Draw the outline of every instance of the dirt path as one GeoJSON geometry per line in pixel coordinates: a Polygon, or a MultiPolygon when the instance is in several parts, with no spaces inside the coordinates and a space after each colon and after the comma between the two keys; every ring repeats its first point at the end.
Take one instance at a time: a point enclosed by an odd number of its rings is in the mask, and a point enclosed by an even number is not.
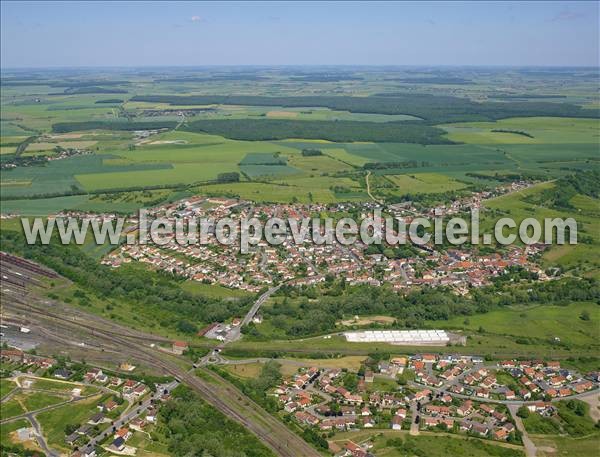
{"type": "Polygon", "coordinates": [[[367,192],[370,198],[377,203],[381,204],[381,202],[375,198],[371,192],[370,187],[369,178],[371,174],[371,171],[368,171],[366,175],[365,180],[367,188],[367,192]]]}
{"type": "Polygon", "coordinates": [[[535,457],[537,453],[537,449],[534,443],[529,437],[527,432],[521,419],[517,414],[518,406],[516,405],[508,405],[508,408],[515,422],[516,428],[521,432],[523,444],[525,449],[525,453],[527,457],[535,457]]]}

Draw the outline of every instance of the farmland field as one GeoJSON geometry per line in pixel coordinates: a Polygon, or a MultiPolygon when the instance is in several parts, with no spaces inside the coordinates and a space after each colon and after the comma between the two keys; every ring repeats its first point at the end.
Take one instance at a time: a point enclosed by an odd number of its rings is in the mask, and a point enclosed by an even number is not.
{"type": "Polygon", "coordinates": [[[580,143],[597,144],[600,140],[600,122],[595,119],[586,119],[535,117],[515,118],[503,119],[493,122],[479,122],[444,125],[440,126],[449,132],[447,137],[453,141],[475,144],[573,144],[580,143]],[[526,135],[512,132],[522,132],[528,134],[526,135]]]}
{"type": "Polygon", "coordinates": [[[398,186],[398,191],[408,193],[437,193],[460,189],[466,187],[466,185],[441,174],[427,173],[416,173],[409,175],[392,175],[388,176],[388,179],[398,186]]]}
{"type": "MultiPolygon", "coordinates": [[[[463,189],[467,186],[494,184],[469,177],[465,173],[535,173],[548,179],[566,174],[570,170],[595,168],[598,154],[598,120],[593,118],[548,116],[509,117],[483,122],[435,123],[429,112],[429,103],[439,99],[412,96],[405,99],[393,93],[383,96],[379,88],[363,94],[377,97],[326,97],[315,105],[295,106],[300,100],[285,98],[285,104],[277,104],[279,97],[239,99],[237,104],[218,97],[198,98],[203,102],[191,104],[188,97],[156,99],[115,94],[123,103],[98,103],[113,97],[106,94],[56,94],[52,83],[34,86],[45,95],[36,103],[26,97],[27,86],[8,87],[6,93],[12,99],[2,105],[2,157],[9,161],[20,143],[32,134],[39,136],[24,150],[24,159],[41,154],[52,156],[56,146],[89,150],[91,155],[71,157],[34,166],[3,169],[1,173],[2,192],[7,211],[17,209],[16,198],[23,199],[23,213],[39,212],[42,204],[26,198],[54,197],[69,198],[69,194],[86,194],[118,189],[126,191],[164,187],[168,189],[209,184],[224,173],[239,172],[242,180],[261,182],[207,185],[211,194],[236,195],[261,201],[289,202],[295,195],[298,201],[329,202],[369,200],[365,188],[349,177],[360,175],[365,164],[385,163],[385,167],[372,169],[374,174],[385,175],[400,188],[385,195],[397,195],[408,187],[417,192],[438,193],[463,189]],[[442,128],[444,142],[459,144],[425,144],[385,142],[401,132],[411,132],[405,141],[417,141],[412,135],[426,128],[442,128]],[[234,140],[201,131],[204,125],[211,131],[230,137],[231,125],[253,129],[252,141],[234,140]],[[258,163],[255,154],[276,154],[282,163],[258,163]],[[135,128],[155,126],[158,130],[149,136],[136,137],[135,128]],[[178,126],[177,110],[196,110],[178,126]],[[321,149],[323,156],[303,156],[300,151],[306,148],[321,149]],[[318,137],[318,130],[326,127],[337,142],[318,137]],[[380,128],[388,128],[384,135],[367,142],[363,140],[380,128]],[[412,113],[397,113],[403,99],[412,113]],[[426,178],[414,181],[416,174],[437,177],[437,184],[426,178]],[[272,126],[280,132],[271,136],[264,126],[272,126]],[[327,186],[313,180],[328,175],[327,186]],[[332,109],[329,105],[349,105],[350,109],[332,109]],[[294,186],[289,192],[273,183],[294,186]],[[261,136],[281,139],[260,141],[261,136]],[[449,178],[443,185],[440,174],[449,178]],[[311,139],[299,138],[305,132],[311,139]],[[274,196],[275,188],[283,193],[274,196]],[[247,104],[254,99],[259,104],[247,104]]],[[[100,202],[73,198],[65,201],[48,201],[48,210],[79,207],[102,210],[100,202]]],[[[489,110],[492,105],[472,106],[456,99],[444,97],[450,111],[467,108],[489,110]]],[[[127,91],[145,80],[142,75],[117,88],[127,91]]],[[[133,211],[138,205],[123,203],[121,211],[133,211]]],[[[549,104],[542,109],[562,110],[561,104],[549,104]]],[[[174,85],[164,82],[165,90],[173,90],[174,85]]],[[[434,134],[423,142],[437,142],[434,134]]],[[[457,117],[449,112],[441,116],[457,117]]],[[[587,111],[594,118],[594,109],[587,111]]]]}

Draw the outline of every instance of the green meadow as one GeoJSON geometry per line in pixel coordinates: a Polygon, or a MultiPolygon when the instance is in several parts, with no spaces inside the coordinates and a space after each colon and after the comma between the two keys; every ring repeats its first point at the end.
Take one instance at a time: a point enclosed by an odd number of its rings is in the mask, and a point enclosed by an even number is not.
{"type": "Polygon", "coordinates": [[[513,118],[503,119],[493,122],[477,122],[449,124],[439,126],[448,131],[447,138],[456,142],[474,144],[567,144],[588,143],[597,145],[600,140],[600,120],[594,119],[547,117],[528,117],[526,118],[513,118]],[[532,137],[527,136],[510,132],[524,132],[532,137]]]}
{"type": "Polygon", "coordinates": [[[477,332],[481,327],[487,333],[505,336],[533,338],[540,340],[549,341],[558,337],[562,343],[575,347],[590,346],[598,347],[597,335],[600,330],[600,309],[595,303],[576,303],[565,306],[551,305],[509,308],[471,316],[458,316],[445,321],[430,322],[429,327],[441,326],[446,329],[459,329],[469,332],[477,332]],[[579,318],[584,311],[590,314],[589,321],[579,318]]]}
{"type": "Polygon", "coordinates": [[[105,396],[103,398],[95,397],[83,400],[73,404],[65,405],[49,411],[38,414],[37,419],[40,424],[49,445],[59,449],[69,449],[65,443],[64,438],[65,436],[64,431],[66,426],[70,424],[81,424],[86,422],[94,413],[98,411],[96,406],[109,397],[105,396]]]}
{"type": "Polygon", "coordinates": [[[408,175],[391,175],[386,177],[399,187],[394,191],[401,193],[438,193],[462,189],[467,185],[442,174],[432,173],[416,173],[408,175]]]}

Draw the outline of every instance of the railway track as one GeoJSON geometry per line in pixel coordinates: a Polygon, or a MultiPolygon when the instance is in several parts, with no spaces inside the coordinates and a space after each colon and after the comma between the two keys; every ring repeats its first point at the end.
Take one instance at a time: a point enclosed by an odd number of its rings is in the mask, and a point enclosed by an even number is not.
{"type": "Polygon", "coordinates": [[[46,269],[41,267],[35,263],[7,253],[0,250],[0,262],[14,265],[20,268],[28,270],[36,274],[50,278],[57,278],[59,277],[57,273],[51,270],[46,269]]]}
{"type": "MultiPolygon", "coordinates": [[[[48,308],[44,308],[25,302],[21,296],[12,296],[10,302],[5,302],[3,306],[7,309],[13,308],[23,313],[25,318],[29,315],[34,314],[58,321],[70,324],[76,324],[79,328],[87,330],[91,335],[95,335],[100,332],[108,335],[121,336],[151,343],[164,343],[171,342],[169,338],[151,335],[145,335],[120,326],[115,330],[100,326],[101,318],[94,316],[85,316],[80,312],[74,312],[73,317],[69,318],[64,316],[57,315],[57,310],[50,312],[48,308]],[[98,322],[93,325],[80,321],[84,318],[98,322]]],[[[118,327],[113,323],[107,323],[101,322],[104,326],[108,325],[114,327],[118,327]]]]}
{"type": "Polygon", "coordinates": [[[65,336],[82,332],[93,337],[99,350],[125,354],[133,358],[159,368],[195,390],[203,399],[226,415],[242,425],[255,435],[278,455],[284,457],[318,457],[319,453],[274,417],[265,411],[236,388],[215,374],[210,374],[216,384],[207,382],[188,372],[174,363],[164,359],[158,351],[143,346],[143,342],[168,342],[166,338],[147,335],[110,323],[102,322],[102,319],[79,311],[73,319],[60,313],[66,310],[61,307],[46,308],[33,304],[21,294],[7,293],[3,291],[3,308],[29,319],[47,338],[65,343],[65,336]],[[107,324],[114,328],[106,328],[107,324]],[[84,319],[95,324],[85,322],[84,319]]]}
{"type": "MultiPolygon", "coordinates": [[[[111,332],[60,316],[55,315],[47,310],[40,310],[35,306],[13,303],[7,307],[14,307],[21,311],[30,313],[60,325],[55,331],[83,330],[93,332],[94,337],[104,342],[106,350],[124,352],[136,359],[160,368],[165,372],[173,376],[181,382],[191,387],[200,394],[203,399],[221,411],[227,416],[242,424],[273,450],[278,455],[286,457],[309,456],[319,456],[316,451],[268,413],[252,401],[244,397],[242,393],[232,386],[223,387],[228,398],[228,402],[219,397],[223,392],[219,389],[188,372],[171,362],[162,359],[160,355],[131,341],[132,335],[120,335],[115,332],[111,332]],[[260,423],[249,418],[249,413],[260,414],[261,418],[260,423]],[[235,408],[231,406],[231,402],[237,403],[235,408]]],[[[219,383],[225,381],[218,377],[219,383]]],[[[50,335],[56,337],[59,335],[50,335]]]]}

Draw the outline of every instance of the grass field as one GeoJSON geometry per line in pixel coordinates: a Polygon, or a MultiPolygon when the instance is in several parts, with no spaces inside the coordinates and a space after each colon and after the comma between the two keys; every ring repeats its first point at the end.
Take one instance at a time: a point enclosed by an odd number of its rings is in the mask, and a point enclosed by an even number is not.
{"type": "Polygon", "coordinates": [[[29,412],[38,410],[48,406],[54,405],[68,400],[67,397],[54,395],[43,392],[30,392],[24,391],[12,397],[22,404],[25,410],[29,412]]]}
{"type": "Polygon", "coordinates": [[[40,413],[37,417],[49,445],[61,449],[69,449],[65,443],[64,438],[65,437],[64,430],[66,425],[71,424],[82,424],[88,420],[97,410],[96,406],[108,398],[107,396],[101,397],[100,396],[80,401],[74,404],[66,405],[44,413],[40,413]]]}
{"type": "Polygon", "coordinates": [[[457,181],[441,174],[433,173],[416,173],[409,175],[391,175],[387,178],[399,187],[394,191],[404,193],[438,193],[456,190],[466,187],[466,184],[457,181]]]}
{"type": "Polygon", "coordinates": [[[26,411],[22,404],[17,400],[12,398],[1,404],[0,412],[0,416],[3,419],[14,417],[25,413],[26,411]]]}
{"type": "Polygon", "coordinates": [[[121,176],[140,171],[149,172],[172,167],[168,164],[158,163],[150,163],[108,166],[104,164],[103,160],[112,156],[98,155],[87,155],[83,156],[76,156],[61,160],[52,161],[43,166],[29,167],[20,167],[2,171],[2,179],[12,181],[31,181],[30,185],[17,187],[13,186],[3,189],[3,197],[37,195],[44,195],[69,192],[75,190],[79,190],[79,183],[75,176],[81,174],[85,176],[93,172],[97,175],[104,176],[98,183],[104,182],[104,187],[129,187],[123,185],[126,181],[119,181],[114,175],[121,176]]]}
{"type": "Polygon", "coordinates": [[[576,303],[566,306],[556,306],[548,305],[499,310],[480,315],[468,316],[469,323],[465,326],[463,317],[453,318],[445,322],[446,328],[463,328],[467,330],[475,331],[481,326],[488,332],[505,335],[522,336],[544,339],[549,339],[559,336],[563,342],[576,345],[597,344],[596,338],[600,329],[600,310],[594,303],[576,303]],[[588,321],[584,321],[579,317],[585,310],[593,317],[588,321]]]}
{"type": "Polygon", "coordinates": [[[227,288],[216,284],[206,284],[196,281],[187,281],[181,284],[181,288],[189,292],[213,298],[229,298],[233,299],[253,295],[245,290],[227,288]]]}
{"type": "Polygon", "coordinates": [[[321,174],[328,173],[334,173],[342,171],[352,171],[353,168],[345,163],[331,157],[329,157],[330,153],[328,151],[328,155],[305,157],[299,154],[289,155],[289,165],[299,170],[301,170],[307,173],[321,174]]]}
{"type": "Polygon", "coordinates": [[[573,438],[565,436],[555,436],[549,437],[545,435],[529,435],[532,440],[538,447],[538,451],[537,456],[542,457],[554,457],[559,456],[563,457],[578,456],[593,456],[598,454],[598,442],[600,439],[600,432],[589,436],[578,438],[573,438]]]}
{"type": "MultiPolygon", "coordinates": [[[[236,141],[213,135],[180,131],[169,131],[135,142],[130,132],[79,132],[57,135],[46,135],[37,143],[30,145],[31,150],[49,150],[56,145],[91,147],[98,155],[68,158],[37,167],[21,167],[1,172],[3,200],[34,195],[67,193],[74,191],[97,191],[136,187],[190,185],[215,180],[220,173],[243,172],[248,179],[290,184],[302,189],[291,189],[287,192],[281,188],[236,184],[212,187],[212,193],[231,194],[259,201],[288,203],[295,197],[302,202],[368,201],[367,192],[352,184],[352,190],[339,194],[329,189],[348,187],[347,178],[334,175],[341,172],[352,172],[369,162],[405,162],[402,167],[373,170],[374,174],[387,175],[401,187],[410,186],[418,192],[444,192],[464,188],[457,180],[475,182],[464,174],[470,172],[486,173],[523,171],[549,176],[562,176],[570,169],[588,169],[595,166],[598,140],[594,127],[598,122],[588,119],[514,118],[491,123],[474,123],[448,128],[461,129],[514,129],[520,123],[543,132],[546,143],[528,142],[526,136],[508,133],[490,133],[494,137],[479,144],[435,145],[427,146],[397,143],[336,143],[296,139],[281,141],[236,141]],[[303,157],[300,150],[308,147],[317,147],[323,151],[323,156],[303,157]],[[281,164],[265,166],[264,158],[278,153],[281,164]],[[326,174],[326,184],[312,181],[300,184],[305,179],[319,178],[326,174]],[[502,141],[493,139],[500,135],[503,140],[507,136],[519,136],[519,141],[502,141]],[[554,141],[552,135],[564,138],[561,142],[554,141]]],[[[95,201],[88,205],[79,199],[82,208],[101,211],[106,207],[95,201]]],[[[230,112],[242,118],[255,112],[246,106],[230,112]]],[[[67,96],[55,101],[57,114],[62,103],[73,103],[73,97],[67,96]]],[[[74,106],[87,106],[94,103],[96,97],[85,97],[74,106]]],[[[119,211],[132,211],[137,206],[122,201],[119,211]]],[[[31,214],[40,212],[38,203],[32,203],[34,210],[29,210],[27,201],[22,207],[31,214]]],[[[67,201],[48,201],[49,207],[74,203],[67,201]]],[[[40,108],[27,105],[25,112],[31,111],[39,116],[40,108]]],[[[22,136],[3,136],[3,142],[11,141],[22,136]]],[[[71,105],[69,119],[75,111],[85,116],[85,110],[75,110],[71,105]]],[[[18,204],[7,202],[7,211],[18,204]]],[[[478,180],[479,185],[491,183],[478,180]]]]}
{"type": "Polygon", "coordinates": [[[354,200],[365,201],[370,199],[364,190],[360,187],[358,183],[348,178],[338,178],[334,180],[324,176],[291,176],[285,179],[279,178],[267,183],[261,182],[246,182],[200,186],[197,190],[200,194],[238,196],[244,199],[261,202],[288,203],[296,201],[303,203],[315,202],[330,203],[354,200]],[[348,189],[350,193],[336,193],[331,189],[335,185],[348,189]]]}
{"type": "Polygon", "coordinates": [[[4,397],[7,394],[15,388],[16,388],[16,384],[12,381],[6,378],[1,378],[0,381],[0,398],[4,397]]]}
{"type": "Polygon", "coordinates": [[[0,204],[2,212],[19,214],[25,216],[45,216],[65,210],[94,211],[110,213],[114,212],[123,213],[131,213],[142,207],[153,205],[157,202],[174,198],[183,198],[188,194],[166,190],[153,190],[151,191],[137,191],[114,194],[82,195],[46,198],[7,200],[2,200],[0,204]]]}
{"type": "Polygon", "coordinates": [[[367,158],[355,155],[356,154],[350,154],[347,150],[343,148],[336,147],[334,148],[327,148],[323,153],[339,161],[350,165],[356,167],[362,167],[364,164],[370,162],[367,158]]]}
{"type": "Polygon", "coordinates": [[[397,162],[416,161],[416,167],[407,168],[406,172],[436,172],[440,169],[458,169],[462,170],[510,167],[512,163],[504,154],[494,148],[471,145],[431,145],[427,146],[401,143],[373,144],[349,144],[344,147],[350,153],[364,158],[371,162],[397,162]]]}
{"type": "MultiPolygon", "coordinates": [[[[345,357],[318,359],[307,359],[303,358],[285,359],[277,359],[277,362],[282,365],[280,370],[283,376],[290,376],[296,373],[300,367],[312,367],[327,368],[331,369],[338,368],[342,368],[357,372],[365,358],[364,356],[347,356],[345,357]]],[[[250,363],[230,364],[223,366],[226,370],[235,375],[244,378],[257,378],[264,364],[261,362],[250,363]]],[[[395,382],[390,381],[395,386],[397,386],[395,382]]]]}
{"type": "MultiPolygon", "coordinates": [[[[585,340],[589,344],[555,344],[542,338],[529,338],[529,344],[520,344],[512,333],[505,335],[493,333],[484,327],[485,333],[470,330],[463,332],[469,335],[466,346],[460,348],[460,353],[479,355],[489,355],[497,358],[530,357],[534,356],[546,358],[550,356],[563,359],[570,357],[596,357],[598,350],[598,343],[584,334],[581,338],[576,332],[566,331],[567,337],[573,337],[579,341],[585,340]]],[[[236,351],[231,353],[237,357],[241,350],[245,354],[284,352],[295,354],[301,351],[312,354],[324,353],[350,355],[367,355],[373,353],[401,354],[437,351],[443,351],[444,347],[420,346],[399,346],[383,343],[348,343],[343,336],[332,336],[328,338],[318,337],[290,340],[276,339],[264,342],[260,341],[238,341],[229,345],[225,352],[225,356],[229,350],[236,351]]],[[[448,321],[433,321],[427,323],[427,328],[436,328],[449,329],[448,321]]],[[[473,316],[468,316],[469,324],[464,324],[465,317],[456,320],[456,328],[467,326],[471,327],[470,320],[473,316]]],[[[568,306],[565,310],[565,316],[570,314],[568,306]]],[[[571,316],[570,319],[575,320],[578,316],[571,316]]],[[[522,332],[527,334],[527,329],[523,328],[522,332]]],[[[483,318],[487,315],[478,315],[483,318]]]]}
{"type": "Polygon", "coordinates": [[[477,122],[442,125],[441,127],[448,131],[448,137],[451,141],[474,144],[563,144],[586,143],[597,144],[600,140],[599,130],[600,126],[600,121],[595,119],[556,118],[542,117],[529,117],[527,118],[512,118],[499,120],[495,122],[477,122]],[[534,138],[519,134],[502,132],[493,132],[493,130],[522,131],[530,135],[534,138]]]}
{"type": "Polygon", "coordinates": [[[138,432],[136,431],[128,441],[128,446],[136,447],[136,456],[143,457],[160,457],[169,455],[168,444],[157,438],[164,438],[156,432],[152,433],[152,438],[145,432],[138,432]]]}
{"type": "Polygon", "coordinates": [[[73,388],[78,388],[82,390],[82,395],[88,395],[99,392],[99,389],[89,386],[84,386],[74,383],[60,381],[58,380],[34,378],[25,378],[21,378],[21,382],[25,379],[29,379],[33,381],[32,388],[39,389],[59,393],[66,394],[70,394],[73,388]]]}
{"type": "Polygon", "coordinates": [[[468,457],[520,457],[525,455],[521,447],[458,435],[452,435],[447,433],[421,432],[419,436],[410,436],[407,431],[379,430],[375,431],[365,431],[337,433],[333,439],[337,444],[344,444],[346,439],[359,443],[367,439],[373,440],[374,446],[372,450],[377,456],[392,457],[402,457],[416,455],[431,457],[461,456],[468,457]]]}
{"type": "Polygon", "coordinates": [[[76,148],[81,149],[90,148],[98,143],[95,141],[66,141],[52,142],[43,141],[39,142],[33,142],[28,145],[25,152],[51,151],[58,146],[64,148],[76,148]]]}
{"type": "Polygon", "coordinates": [[[597,336],[600,330],[600,308],[594,303],[577,303],[566,306],[556,306],[548,305],[528,307],[510,308],[492,311],[487,313],[465,317],[456,317],[446,321],[435,321],[430,323],[430,327],[442,326],[447,329],[461,329],[475,333],[481,327],[488,333],[518,337],[526,337],[549,341],[558,336],[563,343],[575,346],[598,346],[597,336]],[[591,319],[586,322],[579,317],[584,310],[590,314],[591,319]]]}

